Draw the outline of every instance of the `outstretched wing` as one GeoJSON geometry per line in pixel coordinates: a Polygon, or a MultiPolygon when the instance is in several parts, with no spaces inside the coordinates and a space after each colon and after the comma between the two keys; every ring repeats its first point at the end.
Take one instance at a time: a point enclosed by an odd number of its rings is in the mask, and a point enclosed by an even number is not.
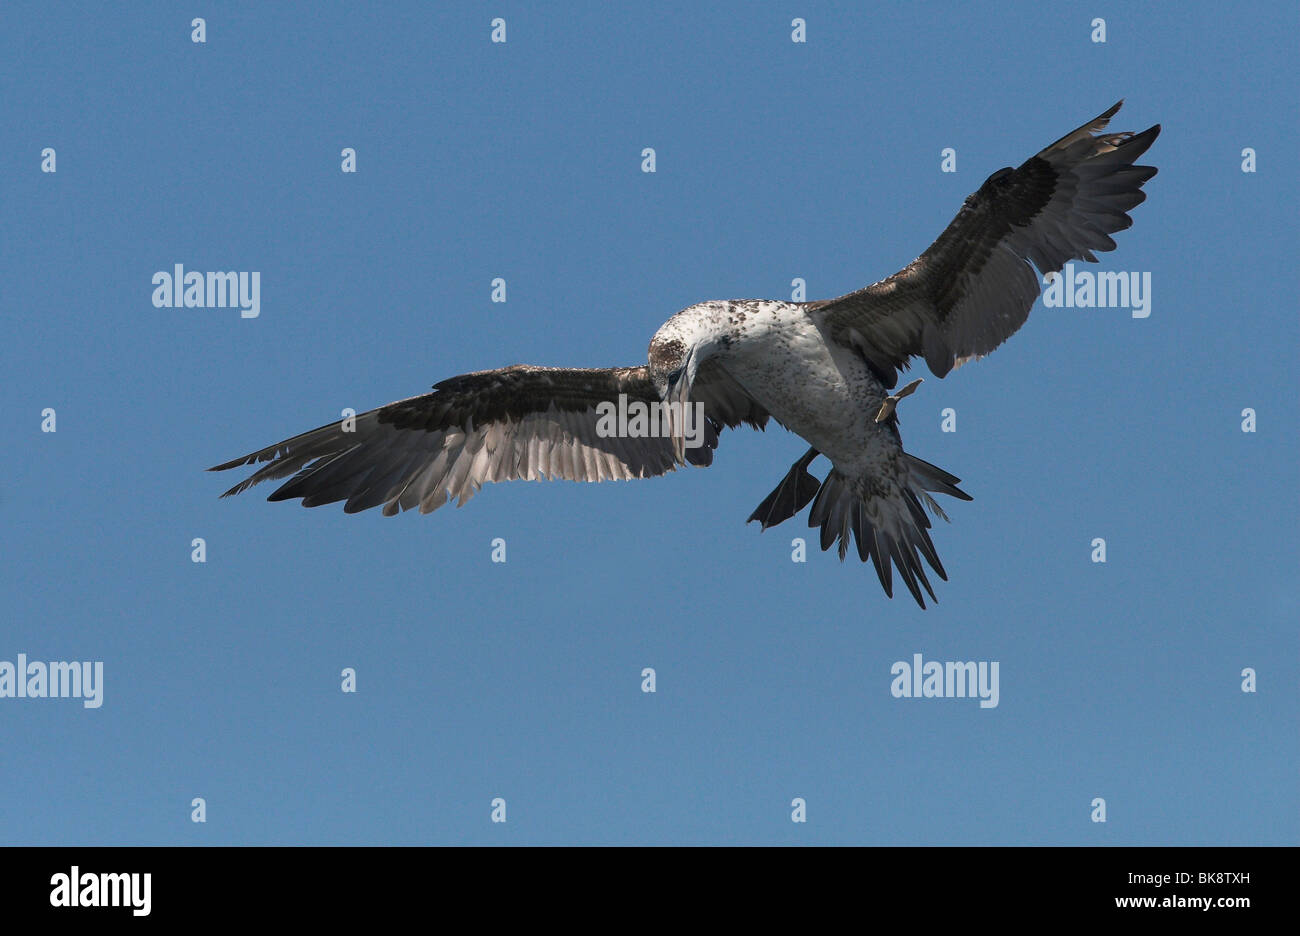
{"type": "MultiPolygon", "coordinates": [[[[654,404],[660,400],[647,368],[573,369],[517,366],[456,376],[435,385],[431,393],[396,402],[302,434],[209,469],[213,471],[266,463],[222,496],[237,494],[262,481],[294,476],[270,495],[272,502],[300,497],[307,508],[345,500],[345,512],[356,512],[383,504],[386,516],[418,506],[422,513],[432,512],[453,498],[463,505],[484,483],[511,480],[622,480],[659,475],[676,468],[671,439],[658,436],[631,437],[612,432],[598,410],[600,403],[654,404]]],[[[704,445],[685,449],[688,463],[710,465],[721,427],[748,423],[761,428],[768,416],[731,381],[723,375],[701,383],[698,396],[705,405],[704,445]]]]}
{"type": "Polygon", "coordinates": [[[808,304],[808,311],[829,330],[832,340],[859,350],[892,387],[912,356],[923,356],[932,372],[940,378],[967,360],[990,353],[1022,326],[1038,294],[1038,281],[1028,260],[1045,276],[1074,258],[1096,262],[1094,251],[1110,251],[1116,246],[1110,235],[1133,224],[1126,212],[1146,199],[1141,187],[1158,169],[1134,164],[1160,134],[1159,124],[1139,133],[1101,133],[1122,102],[1059,140],[1016,168],[995,171],[966,201],[954,220],[920,257],[889,278],[842,297],[808,304]]]}

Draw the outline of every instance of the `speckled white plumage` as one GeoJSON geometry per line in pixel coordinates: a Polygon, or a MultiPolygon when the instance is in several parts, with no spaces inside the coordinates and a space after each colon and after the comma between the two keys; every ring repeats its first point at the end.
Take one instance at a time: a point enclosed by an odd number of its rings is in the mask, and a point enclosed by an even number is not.
{"type": "Polygon", "coordinates": [[[779,422],[811,444],[810,455],[823,454],[833,465],[824,483],[805,475],[808,459],[791,470],[811,482],[802,498],[790,496],[782,507],[750,518],[762,520],[764,528],[789,518],[816,495],[808,525],[821,528],[822,549],[836,543],[842,559],[855,539],[861,559],[874,561],[883,586],[892,595],[891,559],[921,606],[920,585],[934,596],[916,554],[925,555],[939,576],[947,578],[926,532],[931,525],[920,504],[944,516],[926,491],[937,490],[965,497],[955,486],[956,478],[904,453],[895,414],[876,420],[890,392],[856,349],[834,341],[804,303],[763,300],[719,300],[696,304],[674,315],[651,340],[649,360],[672,373],[686,360],[699,372],[725,375],[779,422]]]}
{"type": "Polygon", "coordinates": [[[850,479],[897,465],[902,450],[895,431],[872,418],[889,392],[871,372],[859,354],[830,340],[800,303],[764,300],[717,300],[690,306],[669,319],[652,340],[651,346],[678,340],[701,349],[705,361],[714,361],[780,423],[806,440],[850,479]]]}

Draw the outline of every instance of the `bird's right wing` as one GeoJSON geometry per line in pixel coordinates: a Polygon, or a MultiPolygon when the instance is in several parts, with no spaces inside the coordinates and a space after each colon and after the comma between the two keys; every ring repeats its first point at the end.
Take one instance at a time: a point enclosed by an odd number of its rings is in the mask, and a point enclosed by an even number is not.
{"type": "MultiPolygon", "coordinates": [[[[214,467],[214,471],[265,463],[222,496],[237,494],[262,481],[293,476],[270,495],[272,501],[299,498],[309,507],[345,500],[345,512],[356,512],[383,504],[385,516],[416,507],[427,514],[453,499],[463,505],[484,483],[511,480],[622,480],[660,475],[677,467],[670,437],[610,432],[609,407],[656,404],[660,401],[647,367],[592,369],[516,366],[462,375],[437,383],[431,393],[396,402],[302,434],[214,467]]],[[[768,417],[729,377],[720,373],[699,382],[695,398],[705,404],[702,445],[684,450],[689,464],[710,465],[721,427],[746,423],[761,427],[768,417]]]]}
{"type": "Polygon", "coordinates": [[[1005,168],[991,175],[965,202],[957,216],[929,248],[904,269],[882,281],[836,299],[807,303],[808,313],[825,326],[837,343],[857,349],[892,387],[912,356],[923,356],[931,371],[940,378],[966,361],[990,353],[1023,325],[1040,291],[1030,261],[1044,274],[1059,271],[1069,259],[1097,260],[1094,251],[1110,251],[1116,246],[1110,235],[1132,225],[1127,212],[1146,199],[1142,187],[1158,170],[1134,164],[1160,134],[1159,124],[1139,133],[1102,133],[1120,103],[1043,149],[1016,169],[1005,168]]]}

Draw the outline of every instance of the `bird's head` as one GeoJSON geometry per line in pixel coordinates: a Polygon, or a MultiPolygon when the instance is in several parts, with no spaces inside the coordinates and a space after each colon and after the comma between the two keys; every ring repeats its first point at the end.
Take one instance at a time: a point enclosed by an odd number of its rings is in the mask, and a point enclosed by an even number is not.
{"type": "Polygon", "coordinates": [[[678,337],[670,337],[666,338],[656,335],[649,347],[648,358],[650,375],[661,399],[668,400],[673,392],[679,390],[693,380],[694,374],[687,375],[691,357],[691,346],[678,337]]]}
{"type": "Polygon", "coordinates": [[[651,343],[648,356],[651,376],[660,399],[667,405],[671,425],[674,456],[678,462],[684,462],[685,450],[684,428],[678,414],[684,413],[689,404],[691,390],[698,368],[698,358],[694,347],[677,338],[660,339],[658,335],[651,343]]]}
{"type": "MultiPolygon", "coordinates": [[[[648,360],[650,375],[660,399],[670,405],[670,412],[684,413],[691,403],[691,391],[701,364],[715,354],[720,346],[715,323],[706,303],[682,311],[665,323],[651,341],[648,352],[648,360]]],[[[674,425],[674,450],[680,462],[682,455],[681,427],[674,425]]]]}
{"type": "Polygon", "coordinates": [[[648,352],[649,371],[661,398],[669,402],[676,396],[686,400],[700,366],[717,352],[724,343],[725,312],[722,303],[706,302],[689,307],[676,314],[663,325],[651,340],[648,352]]]}

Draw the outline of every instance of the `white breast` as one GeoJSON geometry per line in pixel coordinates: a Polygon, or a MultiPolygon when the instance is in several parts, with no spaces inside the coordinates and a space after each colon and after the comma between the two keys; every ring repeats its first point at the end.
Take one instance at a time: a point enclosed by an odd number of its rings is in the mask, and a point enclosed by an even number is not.
{"type": "Polygon", "coordinates": [[[720,358],[720,363],[771,414],[832,460],[840,470],[849,472],[867,456],[868,450],[878,448],[888,433],[873,419],[887,393],[856,353],[828,340],[797,304],[767,302],[754,304],[736,330],[734,339],[720,358]]]}

